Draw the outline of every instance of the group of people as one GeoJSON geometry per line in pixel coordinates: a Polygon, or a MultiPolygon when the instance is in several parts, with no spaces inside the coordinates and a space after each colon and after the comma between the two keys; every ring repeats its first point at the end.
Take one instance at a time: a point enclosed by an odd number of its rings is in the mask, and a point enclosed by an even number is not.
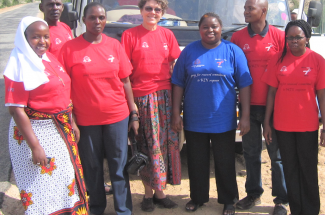
{"type": "MultiPolygon", "coordinates": [[[[178,133],[184,128],[187,144],[188,171],[190,183],[190,200],[185,206],[186,211],[193,212],[209,200],[209,180],[210,148],[214,157],[215,175],[218,192],[218,202],[224,205],[222,215],[233,215],[237,209],[245,210],[259,204],[263,191],[261,179],[262,126],[272,167],[272,194],[275,198],[274,215],[288,214],[285,206],[289,203],[292,215],[306,214],[311,215],[318,214],[320,209],[317,172],[318,144],[318,108],[316,102],[317,95],[323,122],[325,122],[325,59],[308,48],[312,29],[304,20],[290,21],[284,32],[268,24],[266,17],[268,6],[267,0],[246,0],[244,16],[248,26],[232,35],[231,42],[222,39],[222,21],[216,13],[205,13],[199,21],[200,40],[191,43],[181,53],[176,39],[171,31],[157,24],[168,8],[168,0],[140,0],[138,4],[144,23],[124,32],[120,42],[103,34],[106,21],[106,11],[104,6],[96,2],[89,3],[84,9],[83,21],[86,27],[86,32],[73,40],[68,26],[58,21],[63,10],[62,0],[42,0],[39,7],[44,13],[44,20],[33,17],[23,17],[16,34],[15,45],[4,73],[6,89],[5,103],[12,117],[9,134],[9,146],[13,168],[26,214],[89,214],[101,215],[106,207],[106,200],[103,175],[103,158],[107,158],[116,214],[132,215],[132,202],[128,174],[124,168],[127,161],[127,145],[128,131],[133,130],[136,135],[139,151],[149,156],[149,163],[139,172],[145,189],[141,207],[144,212],[152,212],[157,204],[165,208],[174,208],[179,206],[164,194],[167,183],[178,186],[181,182],[181,168],[178,133]],[[237,128],[242,136],[247,175],[245,187],[248,195],[239,201],[235,167],[235,136],[237,128]],[[240,120],[237,125],[236,106],[236,87],[239,91],[240,120]]],[[[324,145],[325,131],[321,129],[320,144],[324,145]]]]}

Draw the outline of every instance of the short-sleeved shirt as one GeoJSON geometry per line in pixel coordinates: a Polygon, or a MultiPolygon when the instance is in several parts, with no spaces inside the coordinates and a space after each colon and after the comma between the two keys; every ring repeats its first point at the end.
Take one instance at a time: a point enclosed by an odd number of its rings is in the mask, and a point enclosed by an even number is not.
{"type": "Polygon", "coordinates": [[[201,40],[192,43],[185,47],[176,63],[172,77],[172,83],[180,87],[184,88],[184,129],[190,131],[208,133],[223,133],[235,129],[237,125],[236,118],[236,86],[240,89],[248,86],[252,84],[252,79],[250,75],[245,56],[242,50],[231,42],[223,40],[219,46],[213,49],[207,49],[201,44],[201,40]]]}
{"type": "Polygon", "coordinates": [[[316,91],[325,88],[325,61],[323,57],[307,48],[306,52],[301,56],[297,57],[291,54],[289,49],[282,62],[277,63],[281,53],[274,56],[270,61],[266,71],[261,80],[273,87],[277,88],[274,106],[274,128],[277,130],[291,132],[301,132],[318,130],[319,125],[318,118],[318,109],[316,101],[316,91]]]}
{"type": "Polygon", "coordinates": [[[49,26],[50,36],[51,44],[48,50],[48,52],[52,53],[54,55],[58,58],[60,51],[62,47],[65,43],[73,38],[71,30],[69,26],[62,22],[57,22],[57,26],[49,26]]]}
{"type": "Polygon", "coordinates": [[[265,83],[260,80],[267,66],[267,64],[271,57],[278,52],[282,52],[284,45],[285,36],[284,32],[278,29],[271,25],[266,22],[266,26],[263,31],[259,34],[255,34],[251,28],[250,23],[249,26],[233,34],[231,41],[240,47],[244,52],[247,59],[251,75],[253,79],[253,83],[251,86],[251,105],[258,105],[265,106],[267,97],[268,87],[265,83]]]}
{"type": "Polygon", "coordinates": [[[180,50],[176,39],[173,33],[168,29],[158,26],[155,31],[150,31],[146,29],[141,25],[127,30],[123,34],[122,39],[122,43],[133,66],[133,70],[130,78],[132,85],[133,92],[135,97],[141,97],[160,90],[172,89],[170,81],[171,78],[169,62],[177,59],[181,51],[180,50]]]}
{"type": "Polygon", "coordinates": [[[75,39],[67,42],[62,48],[60,56],[60,60],[65,67],[71,78],[72,83],[71,90],[71,98],[74,105],[74,113],[77,119],[77,124],[82,126],[110,124],[121,121],[129,115],[129,111],[124,90],[124,83],[120,80],[126,78],[131,74],[132,67],[124,50],[119,41],[102,34],[102,41],[97,44],[92,44],[86,41],[82,35],[75,39]]]}
{"type": "Polygon", "coordinates": [[[59,61],[57,60],[55,56],[50,53],[47,53],[48,60],[43,58],[43,63],[45,67],[45,74],[49,77],[49,82],[41,85],[35,89],[30,91],[25,90],[23,82],[16,82],[11,80],[5,76],[5,105],[11,104],[25,106],[41,112],[52,114],[57,113],[67,108],[70,102],[70,87],[71,83],[70,78],[59,61]]]}

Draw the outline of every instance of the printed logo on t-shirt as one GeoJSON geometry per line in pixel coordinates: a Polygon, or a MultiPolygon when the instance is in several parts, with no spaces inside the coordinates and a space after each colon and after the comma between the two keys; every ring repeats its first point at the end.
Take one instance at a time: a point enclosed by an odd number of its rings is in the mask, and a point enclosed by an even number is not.
{"type": "Polygon", "coordinates": [[[8,88],[8,92],[14,92],[14,88],[8,88]]]}
{"type": "Polygon", "coordinates": [[[64,72],[66,71],[62,68],[64,67],[58,66],[60,71],[63,72],[64,72]]]}
{"type": "Polygon", "coordinates": [[[282,72],[283,72],[287,71],[287,67],[285,66],[284,66],[279,70],[282,72]]]}
{"type": "Polygon", "coordinates": [[[268,51],[270,51],[271,47],[273,47],[273,44],[272,43],[268,43],[269,46],[265,47],[267,50],[268,51]]]}
{"type": "Polygon", "coordinates": [[[58,38],[56,38],[55,41],[56,45],[60,44],[61,42],[62,41],[58,38]]]}
{"type": "Polygon", "coordinates": [[[83,62],[88,63],[86,62],[91,62],[91,59],[87,56],[86,55],[83,59],[83,62]]]}
{"type": "Polygon", "coordinates": [[[108,59],[110,62],[113,62],[115,58],[114,57],[113,55],[110,55],[108,59]]]}
{"type": "MultiPolygon", "coordinates": [[[[311,72],[311,68],[310,67],[305,67],[306,68],[306,70],[303,70],[303,72],[305,73],[305,76],[307,76],[309,72],[311,72]]],[[[304,68],[304,67],[303,67],[304,68]]]]}
{"type": "Polygon", "coordinates": [[[202,65],[200,60],[198,59],[196,59],[193,63],[192,67],[195,68],[203,67],[205,65],[202,65]]]}
{"type": "Polygon", "coordinates": [[[147,42],[143,42],[142,47],[145,48],[149,48],[149,44],[148,46],[147,42]]]}
{"type": "Polygon", "coordinates": [[[243,48],[243,50],[249,50],[250,48],[249,44],[245,44],[243,48]]]}
{"type": "Polygon", "coordinates": [[[168,50],[168,46],[167,43],[164,43],[164,46],[162,46],[166,49],[164,50],[168,50]]]}
{"type": "Polygon", "coordinates": [[[222,68],[222,64],[227,60],[225,59],[215,59],[217,64],[219,68],[222,68]]]}

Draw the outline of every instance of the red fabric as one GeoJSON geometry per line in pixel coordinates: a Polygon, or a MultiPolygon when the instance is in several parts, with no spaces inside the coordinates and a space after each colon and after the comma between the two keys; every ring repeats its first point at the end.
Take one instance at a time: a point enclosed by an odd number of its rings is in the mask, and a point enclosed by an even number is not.
{"type": "Polygon", "coordinates": [[[71,30],[69,26],[62,22],[58,22],[57,25],[58,26],[49,26],[51,44],[48,50],[48,52],[52,53],[54,55],[58,58],[60,51],[62,47],[65,43],[73,38],[73,36],[71,30]]]}
{"type": "Polygon", "coordinates": [[[6,89],[5,98],[5,103],[20,104],[41,112],[52,114],[59,112],[66,109],[70,102],[70,88],[71,82],[69,77],[62,66],[58,61],[55,56],[50,53],[46,53],[51,62],[43,61],[45,68],[45,72],[48,76],[49,82],[40,86],[33,90],[29,91],[25,91],[23,82],[15,82],[5,77],[5,85],[6,89]],[[65,85],[64,87],[62,83],[56,75],[55,71],[59,77],[61,77],[65,85]]]}
{"type": "Polygon", "coordinates": [[[282,63],[277,63],[281,53],[274,56],[270,61],[266,71],[261,80],[273,87],[277,88],[274,107],[274,128],[281,131],[296,132],[314,131],[318,129],[319,124],[318,119],[318,108],[316,102],[316,90],[325,89],[325,61],[323,57],[307,48],[307,50],[305,54],[299,57],[293,56],[289,49],[282,63]]]}
{"type": "Polygon", "coordinates": [[[123,5],[138,5],[139,0],[118,0],[118,4],[122,6],[123,5]]]}
{"type": "Polygon", "coordinates": [[[91,44],[84,39],[82,35],[72,41],[68,41],[63,47],[59,59],[65,67],[72,80],[71,98],[74,105],[74,113],[76,116],[78,125],[86,126],[93,125],[98,125],[111,124],[125,119],[130,114],[125,96],[124,85],[120,80],[126,78],[130,75],[132,68],[123,48],[117,40],[102,34],[102,41],[98,44],[91,44]]]}
{"type": "Polygon", "coordinates": [[[248,32],[247,27],[233,34],[231,41],[241,48],[244,52],[248,62],[248,64],[253,81],[253,83],[251,86],[251,105],[266,105],[266,99],[267,95],[268,87],[265,83],[260,80],[266,68],[268,62],[273,55],[283,50],[285,36],[284,32],[278,29],[273,26],[269,25],[269,30],[263,39],[263,36],[257,35],[251,38],[248,32]]]}
{"type": "Polygon", "coordinates": [[[158,26],[155,31],[148,31],[141,25],[127,30],[122,34],[122,43],[133,66],[132,76],[130,76],[133,92],[135,97],[141,97],[160,90],[166,90],[171,89],[171,84],[170,79],[171,79],[169,62],[170,62],[178,58],[181,52],[174,34],[168,29],[158,26]]]}

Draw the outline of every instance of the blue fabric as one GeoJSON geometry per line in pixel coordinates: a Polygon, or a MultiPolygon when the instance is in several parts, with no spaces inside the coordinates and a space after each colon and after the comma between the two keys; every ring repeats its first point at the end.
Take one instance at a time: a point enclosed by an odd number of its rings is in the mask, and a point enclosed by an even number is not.
{"type": "Polygon", "coordinates": [[[184,88],[184,129],[189,131],[209,133],[223,133],[235,129],[237,125],[236,118],[236,94],[235,87],[240,89],[248,86],[252,84],[252,79],[249,72],[246,58],[242,50],[233,43],[223,40],[219,46],[213,49],[206,49],[201,43],[201,39],[188,45],[182,52],[175,66],[172,78],[172,83],[184,88]]]}

